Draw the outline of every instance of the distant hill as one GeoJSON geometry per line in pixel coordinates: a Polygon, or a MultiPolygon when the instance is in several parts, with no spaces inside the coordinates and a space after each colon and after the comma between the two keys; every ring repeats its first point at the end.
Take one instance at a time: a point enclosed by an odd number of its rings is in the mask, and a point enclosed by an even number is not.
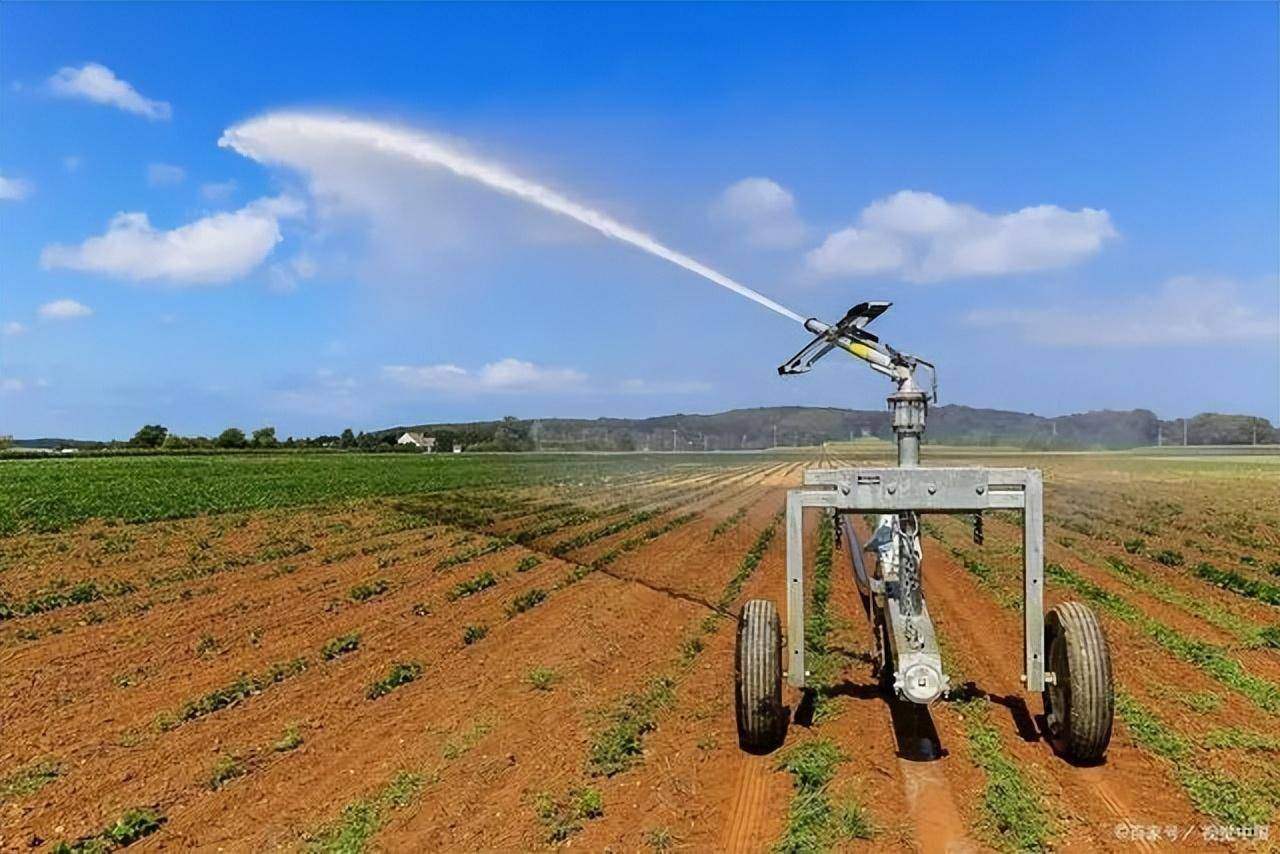
{"type": "MultiPolygon", "coordinates": [[[[703,450],[750,450],[781,446],[806,446],[865,437],[892,439],[888,410],[860,410],[825,407],[788,406],[737,409],[713,414],[676,414],[637,419],[617,418],[577,419],[552,418],[403,425],[350,436],[350,441],[334,434],[287,441],[282,447],[335,447],[368,450],[414,450],[395,447],[395,439],[405,431],[422,432],[437,438],[437,449],[447,451],[458,445],[471,450],[703,450]]],[[[1055,417],[954,405],[930,408],[926,442],[981,446],[1005,445],[1034,449],[1118,449],[1184,442],[1183,420],[1162,421],[1145,408],[1125,411],[1103,410],[1055,417]]],[[[1205,412],[1185,421],[1186,440],[1189,445],[1280,444],[1280,431],[1265,418],[1205,412]]],[[[0,449],[12,445],[13,451],[127,449],[127,443],[58,438],[0,439],[0,449]]],[[[212,440],[200,439],[194,447],[212,448],[212,440]]]]}
{"type": "MultiPolygon", "coordinates": [[[[376,432],[379,437],[397,436],[408,429],[436,436],[444,450],[457,442],[468,448],[622,450],[723,450],[760,449],[780,445],[810,445],[861,437],[892,438],[888,410],[859,410],[822,407],[789,406],[739,409],[713,414],[678,414],[638,419],[610,418],[586,419],[506,419],[499,421],[403,425],[376,432]]],[[[1124,448],[1155,445],[1161,436],[1166,444],[1182,444],[1183,421],[1163,421],[1146,409],[1122,411],[1105,410],[1055,417],[947,404],[930,410],[926,440],[943,444],[1008,445],[1031,448],[1124,448]]],[[[1251,416],[1205,413],[1186,420],[1188,444],[1251,444],[1255,440],[1261,444],[1280,443],[1280,432],[1268,420],[1251,416]]]]}

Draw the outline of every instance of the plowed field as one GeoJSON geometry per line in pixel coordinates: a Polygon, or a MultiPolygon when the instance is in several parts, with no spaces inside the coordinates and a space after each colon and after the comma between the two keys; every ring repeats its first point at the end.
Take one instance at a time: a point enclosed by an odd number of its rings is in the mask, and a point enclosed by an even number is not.
{"type": "Polygon", "coordinates": [[[1105,764],[1074,767],[1044,740],[1041,699],[1021,690],[1020,531],[1015,516],[987,514],[984,545],[975,545],[967,518],[930,516],[925,527],[925,588],[957,691],[925,711],[889,701],[870,672],[872,644],[842,550],[833,551],[818,513],[806,519],[813,595],[807,633],[819,689],[809,698],[787,693],[793,719],[781,749],[757,756],[738,749],[732,700],[736,613],[749,597],[785,602],[783,499],[807,466],[858,464],[853,455],[815,451],[806,455],[537,456],[470,460],[335,455],[0,462],[0,850],[77,850],[525,850],[563,846],[589,850],[1191,850],[1276,844],[1237,839],[1272,826],[1280,800],[1280,470],[1273,460],[1162,460],[1123,455],[1001,456],[995,464],[1037,466],[1046,472],[1048,601],[1083,600],[1099,612],[1112,648],[1118,698],[1116,731],[1105,764]]]}

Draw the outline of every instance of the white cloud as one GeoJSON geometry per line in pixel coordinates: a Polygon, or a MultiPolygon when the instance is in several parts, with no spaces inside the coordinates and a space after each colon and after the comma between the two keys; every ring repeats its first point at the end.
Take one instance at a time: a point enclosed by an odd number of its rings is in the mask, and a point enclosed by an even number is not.
{"type": "Polygon", "coordinates": [[[384,377],[407,388],[426,390],[479,393],[548,392],[578,391],[584,388],[587,376],[574,369],[544,367],[513,358],[505,358],[473,371],[451,364],[419,366],[393,365],[382,368],[384,377]]]}
{"type": "Polygon", "coordinates": [[[43,268],[64,268],[141,281],[159,280],[179,285],[224,283],[245,275],[259,265],[282,239],[278,220],[302,214],[302,204],[287,197],[260,199],[236,211],[217,213],[171,230],[156,230],[145,213],[121,213],[112,218],[105,233],[75,246],[49,245],[42,251],[41,261],[43,268]]]}
{"type": "Polygon", "coordinates": [[[1087,208],[1072,212],[1054,205],[1038,205],[1003,214],[992,214],[924,192],[902,191],[868,205],[861,213],[858,224],[831,233],[821,245],[806,254],[806,267],[815,275],[826,277],[894,274],[912,282],[930,282],[969,277],[1003,275],[1061,268],[1078,263],[1099,252],[1105,242],[1118,236],[1107,211],[1087,208]]]}
{"type": "Polygon", "coordinates": [[[19,393],[25,390],[25,384],[21,379],[5,377],[0,379],[0,393],[19,393]]]}
{"type": "Polygon", "coordinates": [[[796,214],[794,199],[790,192],[772,180],[761,177],[749,177],[738,181],[724,190],[712,207],[712,217],[742,228],[746,242],[764,248],[785,248],[794,246],[803,241],[806,235],[806,227],[796,214]]]}
{"type": "Polygon", "coordinates": [[[154,120],[171,118],[172,109],[167,102],[149,99],[143,96],[129,83],[119,78],[109,69],[97,63],[89,63],[79,68],[63,67],[48,80],[48,88],[55,94],[60,96],[86,99],[96,103],[107,105],[154,120]]]}
{"type": "Polygon", "coordinates": [[[41,305],[38,310],[39,316],[46,319],[59,320],[74,319],[91,315],[93,311],[87,306],[73,299],[63,298],[41,305]]]}
{"type": "Polygon", "coordinates": [[[1269,338],[1280,340],[1280,313],[1274,303],[1268,306],[1242,299],[1237,283],[1223,278],[1184,276],[1169,279],[1156,291],[1112,301],[1096,301],[1049,308],[994,308],[971,311],[963,320],[971,326],[1011,330],[1025,341],[1046,346],[1129,348],[1167,345],[1206,344],[1269,338]]]}
{"type": "Polygon", "coordinates": [[[0,175],[0,200],[20,201],[30,196],[34,191],[34,183],[18,178],[12,178],[0,175]]]}
{"type": "Polygon", "coordinates": [[[182,167],[163,163],[154,162],[148,164],[146,173],[148,184],[154,186],[176,185],[185,180],[186,172],[182,167]]]}
{"type": "Polygon", "coordinates": [[[75,173],[82,167],[84,162],[83,157],[76,155],[67,155],[62,158],[62,164],[65,171],[69,173],[75,173]]]}
{"type": "Polygon", "coordinates": [[[200,188],[200,194],[205,200],[213,202],[218,202],[226,200],[237,190],[238,186],[237,182],[233,179],[220,182],[211,182],[202,184],[200,188]]]}
{"type": "Polygon", "coordinates": [[[7,321],[0,328],[0,334],[7,336],[15,336],[23,334],[27,329],[22,323],[15,321],[7,321]]]}
{"type": "Polygon", "coordinates": [[[269,271],[269,287],[279,293],[291,293],[297,289],[299,281],[313,278],[317,271],[317,264],[309,254],[303,252],[294,256],[286,262],[272,264],[269,271]]]}

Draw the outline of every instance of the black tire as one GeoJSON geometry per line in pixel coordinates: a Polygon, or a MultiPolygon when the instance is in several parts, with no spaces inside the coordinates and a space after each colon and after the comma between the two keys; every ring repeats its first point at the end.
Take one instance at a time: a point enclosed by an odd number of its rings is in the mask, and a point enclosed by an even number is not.
{"type": "Polygon", "coordinates": [[[743,606],[738,625],[735,666],[736,688],[736,715],[740,746],[750,751],[767,751],[781,743],[785,730],[785,719],[782,701],[782,637],[778,612],[770,600],[750,600],[743,606]]]}
{"type": "Polygon", "coordinates": [[[1111,737],[1114,708],[1114,694],[1109,647],[1101,626],[1092,610],[1079,602],[1067,602],[1057,606],[1048,613],[1045,625],[1046,655],[1046,670],[1055,674],[1056,682],[1046,684],[1044,695],[1046,722],[1056,748],[1073,760],[1084,763],[1097,762],[1104,756],[1111,737]]]}

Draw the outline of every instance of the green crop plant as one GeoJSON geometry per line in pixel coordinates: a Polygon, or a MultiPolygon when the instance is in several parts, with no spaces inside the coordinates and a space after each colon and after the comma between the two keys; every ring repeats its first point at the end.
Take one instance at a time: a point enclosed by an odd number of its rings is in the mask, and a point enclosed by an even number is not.
{"type": "Polygon", "coordinates": [[[774,851],[783,854],[829,850],[850,839],[872,839],[875,834],[875,829],[862,806],[852,799],[839,803],[833,801],[829,789],[837,767],[845,759],[836,744],[828,738],[816,738],[800,743],[779,757],[777,767],[792,775],[794,791],[788,810],[787,822],[782,836],[774,846],[774,851]]]}
{"type": "Polygon", "coordinates": [[[321,652],[322,658],[327,661],[335,659],[358,649],[361,636],[357,633],[349,633],[332,638],[323,645],[321,652]]]}
{"type": "Polygon", "coordinates": [[[552,669],[544,667],[538,667],[531,671],[528,678],[529,683],[536,689],[542,691],[549,691],[560,678],[558,674],[552,669]]]}
{"type": "Polygon", "coordinates": [[[657,714],[674,701],[674,681],[669,677],[661,676],[654,679],[639,692],[625,696],[618,706],[604,714],[605,727],[594,736],[588,750],[588,771],[593,776],[611,776],[637,765],[643,752],[644,737],[657,727],[657,714]]]}
{"type": "Polygon", "coordinates": [[[73,842],[59,842],[52,848],[53,854],[104,854],[118,848],[123,848],[159,830],[166,821],[165,817],[155,809],[145,807],[128,810],[112,824],[97,833],[80,838],[73,842]]]}
{"type": "Polygon", "coordinates": [[[390,588],[389,583],[384,579],[377,579],[373,581],[359,584],[352,587],[349,592],[350,599],[356,602],[364,602],[381,595],[387,592],[390,588]]]}
{"type": "Polygon", "coordinates": [[[507,612],[509,616],[514,616],[529,610],[541,603],[546,599],[548,593],[544,590],[539,588],[533,588],[515,597],[507,608],[507,612]]]}
{"type": "Polygon", "coordinates": [[[1243,576],[1233,571],[1218,569],[1207,563],[1199,563],[1192,569],[1196,576],[1226,590],[1247,598],[1256,599],[1271,605],[1280,605],[1280,586],[1243,576]]]}
{"type": "Polygon", "coordinates": [[[419,775],[401,771],[379,791],[369,798],[350,802],[343,808],[340,817],[307,838],[307,850],[319,854],[357,854],[364,851],[372,838],[385,821],[389,812],[404,808],[417,796],[427,782],[419,775]]]}
{"type": "Polygon", "coordinates": [[[1116,617],[1138,629],[1175,656],[1196,665],[1223,684],[1248,698],[1266,711],[1280,713],[1280,686],[1249,671],[1239,661],[1228,656],[1222,647],[1197,639],[1189,638],[1152,617],[1120,596],[1104,589],[1058,564],[1046,564],[1046,577],[1072,589],[1089,601],[1097,604],[1116,617]]]}
{"type": "Polygon", "coordinates": [[[546,841],[553,844],[563,842],[582,829],[585,821],[596,818],[603,815],[603,801],[599,789],[584,787],[571,790],[564,798],[556,799],[545,793],[535,797],[534,810],[546,830],[546,841]]]}
{"type": "Polygon", "coordinates": [[[31,795],[58,777],[62,770],[56,762],[41,761],[18,769],[0,779],[0,804],[31,795]]]}
{"type": "Polygon", "coordinates": [[[1005,750],[998,731],[989,721],[989,703],[986,699],[963,700],[955,704],[964,720],[970,756],[974,764],[984,772],[986,778],[982,795],[982,827],[993,844],[1002,850],[1015,851],[1037,851],[1046,849],[1052,829],[1050,814],[1037,788],[1005,750]]]}
{"type": "Polygon", "coordinates": [[[416,662],[396,662],[384,677],[371,683],[366,690],[366,698],[375,700],[385,696],[403,685],[411,683],[419,678],[423,670],[422,665],[416,662]]]}
{"type": "Polygon", "coordinates": [[[248,773],[248,769],[239,757],[233,754],[223,754],[215,762],[209,776],[208,784],[210,789],[218,790],[234,779],[244,776],[248,773]]]}
{"type": "Polygon", "coordinates": [[[284,731],[280,739],[273,744],[272,749],[276,752],[289,752],[294,750],[301,746],[304,742],[304,738],[301,733],[300,728],[297,724],[290,724],[284,731]]]}
{"type": "Polygon", "coordinates": [[[498,581],[492,572],[485,571],[467,580],[454,585],[447,594],[448,600],[453,601],[470,596],[496,585],[498,581]]]}

